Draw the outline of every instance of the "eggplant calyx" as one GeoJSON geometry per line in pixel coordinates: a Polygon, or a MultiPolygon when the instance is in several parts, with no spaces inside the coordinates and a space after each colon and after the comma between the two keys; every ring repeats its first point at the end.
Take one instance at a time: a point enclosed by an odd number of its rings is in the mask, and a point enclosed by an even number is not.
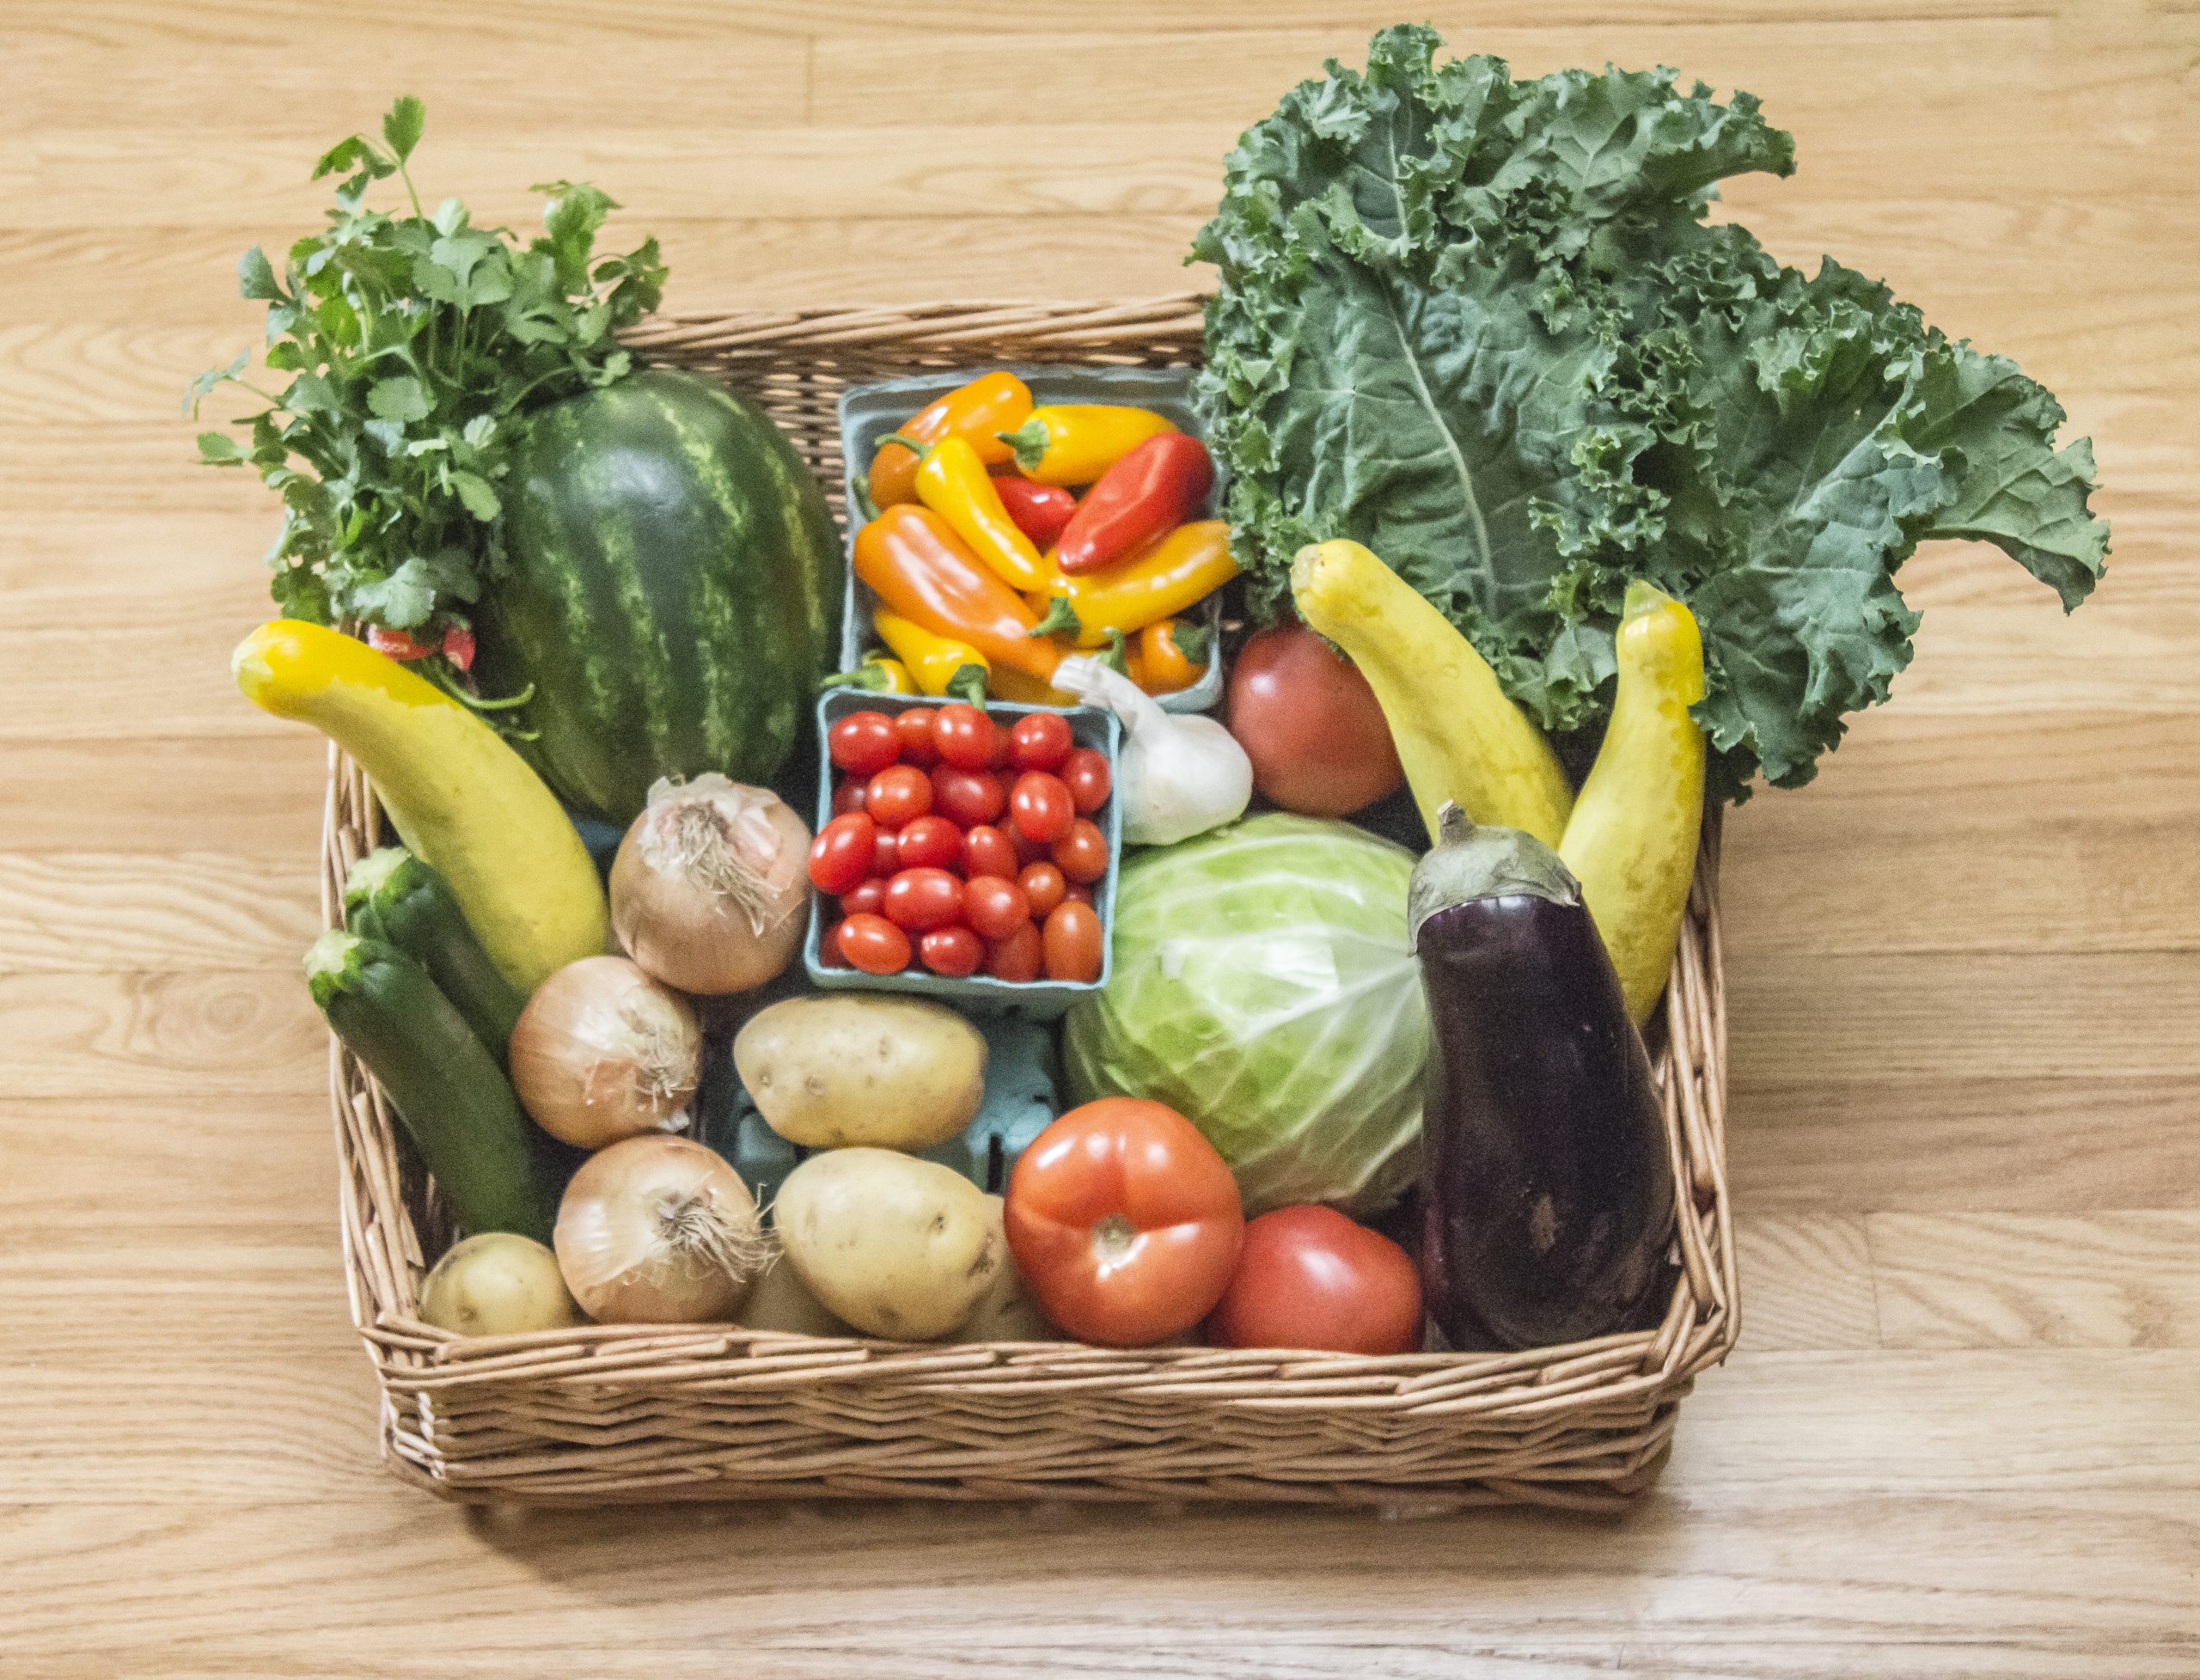
{"type": "Polygon", "coordinates": [[[1415,864],[1408,890],[1409,939],[1417,952],[1421,927],[1432,915],[1458,905],[1481,900],[1526,895],[1570,907],[1582,902],[1580,885],[1554,850],[1522,830],[1473,823],[1456,803],[1447,800],[1439,810],[1439,843],[1415,864]]]}

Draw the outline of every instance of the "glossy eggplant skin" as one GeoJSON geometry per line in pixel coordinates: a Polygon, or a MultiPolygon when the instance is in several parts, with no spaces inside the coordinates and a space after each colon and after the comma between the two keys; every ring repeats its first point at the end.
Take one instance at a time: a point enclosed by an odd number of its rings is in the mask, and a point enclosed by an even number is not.
{"type": "Polygon", "coordinates": [[[1584,904],[1517,889],[1449,904],[1421,919],[1415,934],[1433,1041],[1424,1114],[1422,1285],[1432,1317],[1453,1347],[1512,1349],[1576,1341],[1637,1326],[1659,1305],[1674,1212],[1674,1186],[1660,1105],[1642,1042],[1628,1013],[1617,977],[1584,904]]]}

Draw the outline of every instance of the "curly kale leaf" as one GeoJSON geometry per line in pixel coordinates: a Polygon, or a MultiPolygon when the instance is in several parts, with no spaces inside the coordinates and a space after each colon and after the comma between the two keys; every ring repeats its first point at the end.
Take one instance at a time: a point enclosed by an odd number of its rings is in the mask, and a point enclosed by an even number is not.
{"type": "Polygon", "coordinates": [[[1494,664],[1509,691],[1549,730],[1593,727],[1609,708],[1612,631],[1628,581],[1647,576],[1689,602],[1704,627],[1710,689],[1699,713],[1716,750],[1718,786],[1736,797],[1756,769],[1781,785],[1807,781],[1849,712],[1885,698],[1918,621],[1895,587],[1894,571],[1924,538],[1974,535],[1999,544],[2075,607],[2100,575],[2108,532],[2087,510],[2093,462],[2085,441],[2056,452],[2060,406],[2008,362],[1950,342],[1877,284],[1829,260],[1812,279],[1774,262],[1744,229],[1705,222],[1717,180],[1744,171],[1791,172],[1793,145],[1745,94],[1720,106],[1702,85],[1683,94],[1671,72],[1571,71],[1519,82],[1494,58],[1436,62],[1437,36],[1410,27],[1378,34],[1364,75],[1337,67],[1292,91],[1229,158],[1224,201],[1193,253],[1220,267],[1198,395],[1230,482],[1228,509],[1258,610],[1281,608],[1291,555],[1305,542],[1347,535],[1369,545],[1447,614],[1494,664]]]}

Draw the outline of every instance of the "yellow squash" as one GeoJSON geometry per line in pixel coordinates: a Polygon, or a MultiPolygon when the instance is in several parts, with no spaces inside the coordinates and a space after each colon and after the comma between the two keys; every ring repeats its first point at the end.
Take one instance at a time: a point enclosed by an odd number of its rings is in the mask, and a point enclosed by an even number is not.
{"type": "Polygon", "coordinates": [[[334,741],[365,770],[404,845],[443,876],[477,937],[506,979],[526,991],[567,963],[606,950],[608,911],[598,875],[571,822],[537,774],[479,717],[421,677],[350,636],[308,622],[278,619],[254,630],[235,651],[232,670],[245,697],[277,716],[308,722],[334,741]]]}
{"type": "Polygon", "coordinates": [[[1490,667],[1443,614],[1363,545],[1334,541],[1301,549],[1292,565],[1293,597],[1306,624],[1344,650],[1368,681],[1390,724],[1396,750],[1433,841],[1438,837],[1437,812],[1446,801],[1456,801],[1473,822],[1518,828],[1555,847],[1565,829],[1573,797],[1563,772],[1544,736],[1503,691],[1490,667]]]}
{"type": "Polygon", "coordinates": [[[1648,1019],[1666,982],[1692,880],[1703,809],[1707,745],[1689,709],[1705,694],[1701,633],[1688,608],[1645,581],[1629,588],[1616,640],[1617,687],[1611,718],[1593,768],[1581,789],[1558,851],[1581,885],[1586,903],[1620,977],[1629,1008],[1639,1025],[1648,1019]]]}

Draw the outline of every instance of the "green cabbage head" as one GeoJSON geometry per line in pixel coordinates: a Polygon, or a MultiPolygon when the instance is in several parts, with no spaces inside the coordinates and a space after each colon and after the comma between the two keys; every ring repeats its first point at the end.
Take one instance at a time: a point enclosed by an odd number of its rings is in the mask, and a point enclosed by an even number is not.
{"type": "Polygon", "coordinates": [[[1412,856],[1403,849],[1346,824],[1274,813],[1130,858],[1117,885],[1110,982],[1072,1011],[1064,1031],[1066,1074],[1077,1101],[1112,1095],[1148,1097],[1181,1110],[1215,1145],[1238,1176],[1249,1216],[1294,1202],[1327,1202],[1363,1214],[1392,1203],[1415,1176],[1429,1025],[1404,917],[1412,856]]]}

